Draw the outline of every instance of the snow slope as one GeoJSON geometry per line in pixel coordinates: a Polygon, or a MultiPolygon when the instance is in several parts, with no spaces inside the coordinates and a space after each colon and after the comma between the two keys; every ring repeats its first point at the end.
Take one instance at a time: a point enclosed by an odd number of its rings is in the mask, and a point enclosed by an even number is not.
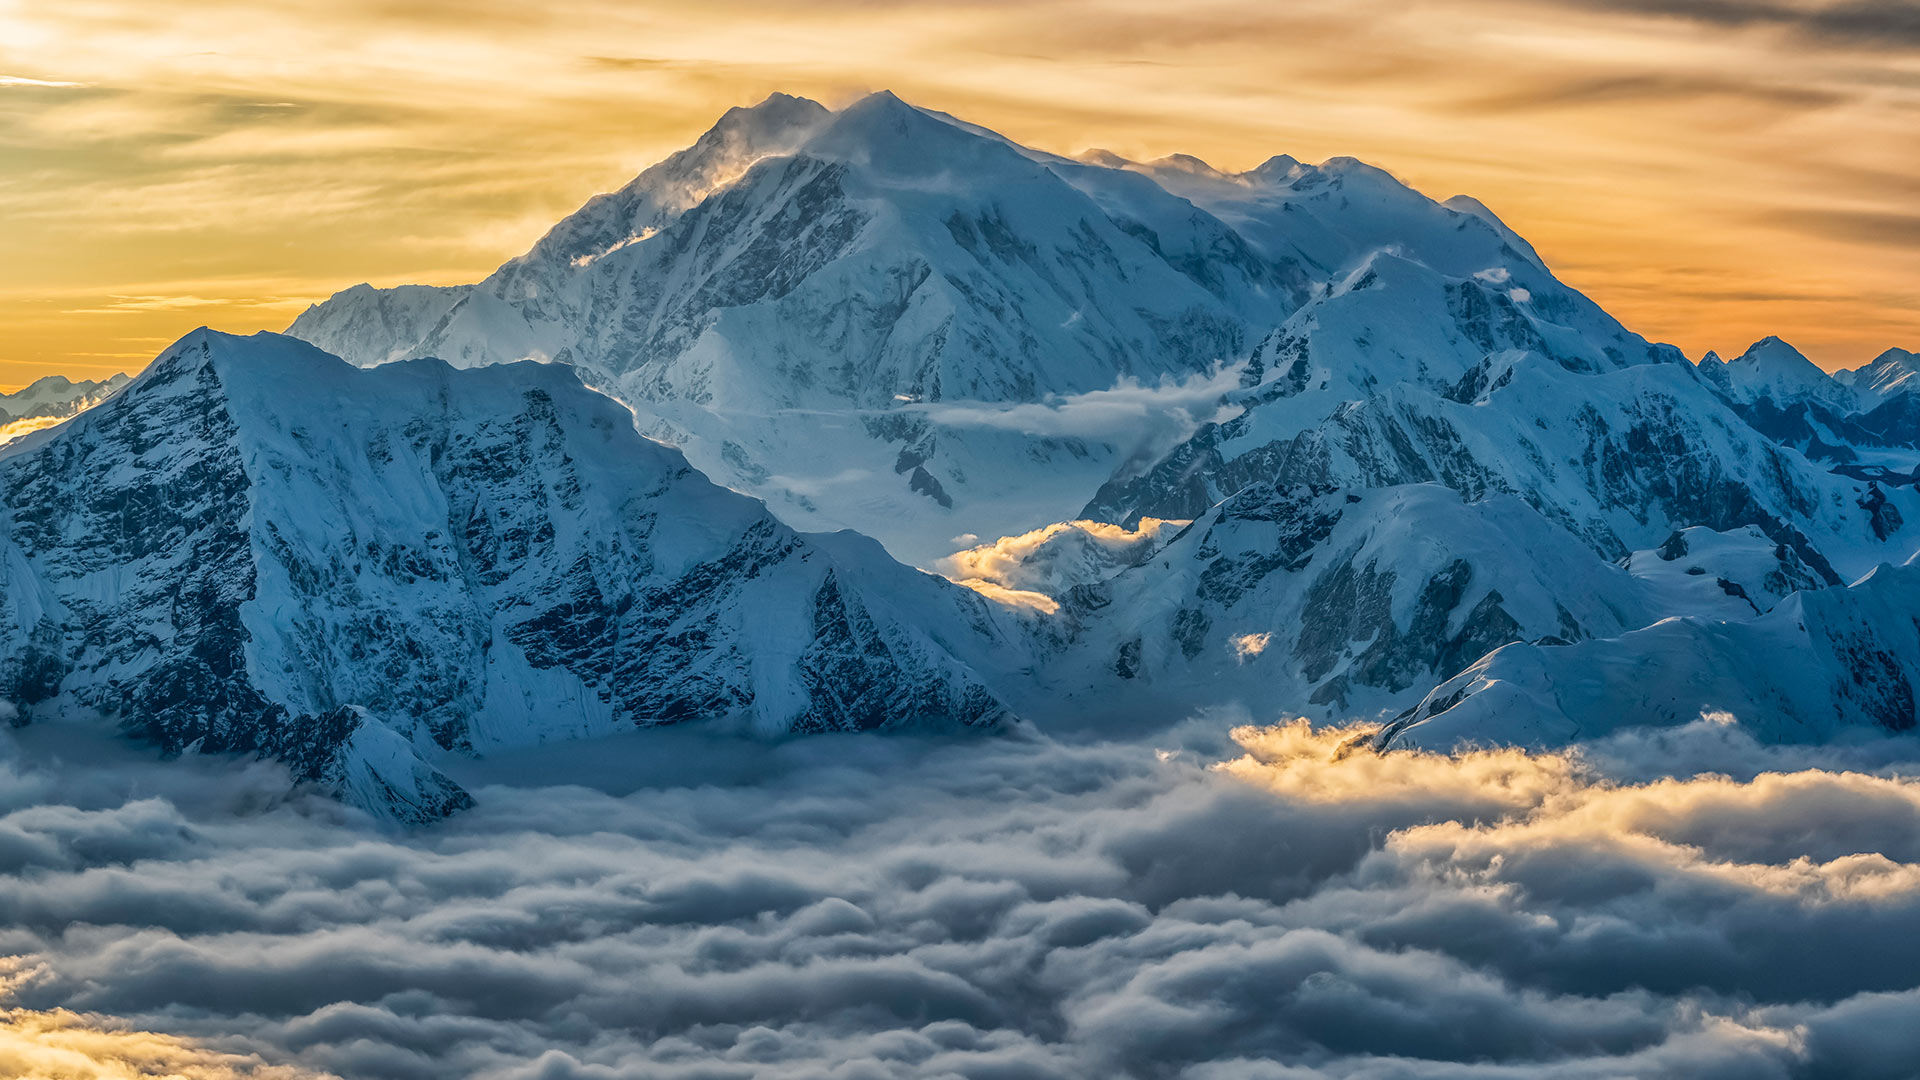
{"type": "Polygon", "coordinates": [[[1463,195],[1439,203],[1350,157],[1311,166],[1283,155],[1237,175],[1182,155],[1142,164],[1100,151],[1065,159],[880,92],[837,112],[782,95],[728,114],[701,141],[563,221],[532,250],[462,291],[348,291],[304,314],[292,330],[365,364],[432,353],[462,368],[529,358],[562,362],[630,407],[632,424],[726,486],[758,496],[789,525],[862,530],[899,556],[960,578],[1039,629],[1021,644],[1062,715],[1177,710],[1212,701],[1262,701],[1324,717],[1392,713],[1509,643],[1617,642],[1673,616],[1741,626],[1920,550],[1920,495],[1908,480],[1920,439],[1912,394],[1882,400],[1861,383],[1897,385],[1897,355],[1836,381],[1777,338],[1695,367],[1673,347],[1648,343],[1553,275],[1537,251],[1485,206],[1463,195]]]}
{"type": "MultiPolygon", "coordinates": [[[[1475,499],[1497,491],[1516,495],[1610,560],[1659,544],[1676,529],[1702,525],[1720,532],[1755,524],[1790,547],[1824,580],[1834,583],[1886,559],[1904,560],[1920,541],[1910,525],[1879,535],[1867,483],[1833,475],[1756,431],[1676,353],[1655,349],[1649,362],[1614,366],[1603,346],[1478,278],[1454,279],[1407,259],[1378,253],[1257,347],[1247,373],[1250,385],[1230,399],[1245,410],[1232,420],[1206,426],[1140,473],[1109,483],[1078,516],[1125,523],[1142,517],[1193,518],[1216,501],[1255,482],[1363,488],[1436,481],[1475,499]]],[[[1911,522],[1920,506],[1910,490],[1887,495],[1896,517],[1911,522]]]]}
{"type": "Polygon", "coordinates": [[[1657,548],[1635,551],[1626,561],[1626,571],[1645,585],[1649,603],[1661,617],[1692,615],[1739,621],[1764,613],[1795,592],[1825,587],[1826,583],[1788,546],[1768,537],[1759,527],[1750,525],[1723,533],[1699,526],[1677,531],[1657,548]]]}
{"type": "Polygon", "coordinates": [[[0,594],[9,614],[0,630],[0,692],[32,718],[106,714],[165,751],[244,751],[271,755],[381,813],[416,821],[457,809],[468,798],[431,766],[439,753],[505,753],[520,745],[693,719],[723,720],[762,732],[870,729],[906,725],[994,726],[1010,714],[974,668],[1008,662],[1007,618],[977,595],[893,562],[864,537],[796,535],[753,500],[710,484],[673,451],[637,436],[626,411],[556,365],[518,364],[463,372],[431,359],[359,370],[294,339],[265,334],[242,339],[201,329],[171,347],[119,396],[62,428],[26,438],[0,455],[0,594]]]}
{"type": "Polygon", "coordinates": [[[1843,415],[1858,411],[1862,402],[1855,390],[1822,370],[1792,346],[1775,335],[1754,343],[1745,353],[1724,363],[1725,385],[1736,401],[1748,404],[1765,398],[1782,407],[1801,401],[1816,402],[1843,415]]]}
{"type": "Polygon", "coordinates": [[[574,362],[588,381],[634,406],[643,432],[674,443],[717,481],[764,498],[784,520],[813,528],[860,528],[922,566],[950,553],[957,534],[1011,535],[1059,521],[1137,456],[1160,452],[1123,423],[1087,431],[1057,416],[1083,395],[1202,379],[1237,360],[1339,269],[1382,247],[1407,248],[1595,328],[1594,364],[1641,357],[1647,348],[1550,275],[1531,250],[1478,204],[1441,205],[1350,159],[1215,178],[1210,193],[1176,170],[1058,158],[880,92],[837,113],[781,95],[729,114],[698,143],[564,220],[537,246],[464,293],[388,294],[356,287],[303,314],[289,330],[363,364],[406,355],[439,355],[460,366],[529,358],[574,362]],[[1012,405],[1041,405],[1029,424],[971,422],[1012,405]]]}
{"type": "Polygon", "coordinates": [[[1250,485],[1202,514],[1149,559],[1060,595],[1071,638],[1050,663],[1070,697],[1106,695],[1116,710],[1154,711],[1240,701],[1328,719],[1398,709],[1407,698],[1507,641],[1606,637],[1650,622],[1656,610],[1639,582],[1516,498],[1496,495],[1470,501],[1441,484],[1412,484],[1369,489],[1263,483],[1250,485]]]}
{"type": "Polygon", "coordinates": [[[1849,587],[1795,593],[1763,617],[1734,623],[1698,617],[1668,619],[1620,637],[1558,648],[1519,644],[1500,649],[1432,690],[1421,703],[1378,736],[1380,746],[1446,749],[1469,743],[1558,746],[1630,726],[1682,724],[1709,714],[1725,714],[1765,742],[1819,742],[1874,731],[1910,732],[1916,725],[1915,687],[1920,680],[1920,566],[1879,567],[1849,587]]]}
{"type": "Polygon", "coordinates": [[[1856,369],[1836,373],[1834,377],[1857,392],[1866,407],[1870,408],[1885,400],[1920,389],[1920,354],[1898,348],[1889,348],[1868,364],[1856,369]]]}

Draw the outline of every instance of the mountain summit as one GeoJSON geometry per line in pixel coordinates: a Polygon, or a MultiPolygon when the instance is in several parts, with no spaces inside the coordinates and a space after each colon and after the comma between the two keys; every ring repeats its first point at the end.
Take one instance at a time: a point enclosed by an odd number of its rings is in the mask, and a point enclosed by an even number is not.
{"type": "MultiPolygon", "coordinates": [[[[484,282],[452,290],[350,290],[300,316],[291,330],[365,365],[436,354],[464,368],[531,358],[562,362],[630,408],[634,426],[725,486],[757,496],[787,525],[859,529],[919,566],[992,566],[989,577],[954,571],[1013,608],[1054,716],[1184,711],[1211,701],[1272,701],[1324,720],[1424,709],[1421,733],[1451,732],[1498,697],[1436,724],[1434,688],[1515,645],[1617,667],[1676,632],[1640,633],[1672,617],[1745,624],[1805,593],[1835,591],[1794,610],[1853,603],[1837,588],[1915,555],[1920,426],[1908,394],[1861,413],[1867,391],[1830,377],[1775,337],[1724,363],[1644,340],[1554,274],[1534,248],[1484,204],[1462,195],[1437,203],[1376,166],[1341,156],[1314,166],[1281,154],[1238,174],[1182,154],[1140,163],[1103,150],[1063,158],[881,92],[834,111],[791,97],[732,112],[690,148],[590,203],[484,282]],[[1060,572],[1062,552],[1097,536],[1101,553],[1060,572]]],[[[1836,679],[1880,669],[1844,659],[1907,648],[1897,625],[1869,618],[1832,643],[1836,679]]],[[[1895,664],[1865,713],[1836,698],[1837,715],[1897,729],[1907,668],[1895,664]]],[[[1873,611],[1905,596],[1902,574],[1880,574],[1873,611]]],[[[1865,383],[1897,386],[1903,358],[1888,354],[1865,383]]],[[[1551,715],[1512,718],[1502,732],[1559,730],[1551,715]]],[[[1825,682],[1796,708],[1815,709],[1825,682]]]]}
{"type": "Polygon", "coordinates": [[[1237,176],[1177,158],[1141,165],[1112,156],[1074,160],[1025,148],[995,133],[877,92],[837,112],[785,95],[727,114],[709,133],[616,192],[594,198],[482,283],[453,289],[349,290],[301,315],[288,331],[362,365],[430,355],[464,367],[531,358],[565,362],[634,408],[647,435],[679,446],[697,467],[807,528],[858,528],[921,566],[953,552],[956,534],[1018,534],[1057,520],[1060,506],[1085,504],[1118,468],[1156,455],[1208,413],[1193,397],[1321,289],[1385,249],[1462,278],[1480,275],[1592,344],[1592,364],[1640,363],[1648,346],[1561,282],[1485,208],[1441,205],[1353,158],[1312,166],[1281,158],[1237,176]],[[1134,418],[1113,412],[1102,395],[1126,385],[1134,418]]]}

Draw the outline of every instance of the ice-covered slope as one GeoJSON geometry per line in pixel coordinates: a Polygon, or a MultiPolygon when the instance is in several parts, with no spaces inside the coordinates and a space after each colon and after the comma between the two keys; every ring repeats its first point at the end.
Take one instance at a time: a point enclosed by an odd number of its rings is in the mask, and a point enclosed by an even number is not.
{"type": "Polygon", "coordinates": [[[1516,498],[1494,495],[1471,501],[1438,484],[1414,484],[1369,490],[1261,483],[1248,486],[1203,514],[1153,557],[1098,582],[1069,588],[1060,598],[1074,638],[1055,663],[1064,684],[1088,695],[1117,678],[1116,706],[1155,710],[1237,700],[1329,717],[1374,713],[1464,667],[1495,647],[1516,640],[1571,640],[1616,634],[1652,621],[1654,609],[1639,582],[1516,498]]]}
{"type": "Polygon", "coordinates": [[[894,563],[862,537],[803,537],[774,520],[758,502],[712,485],[675,452],[637,436],[626,411],[559,366],[519,364],[462,372],[432,359],[359,370],[290,337],[236,338],[202,329],[175,344],[118,397],[59,430],[28,437],[0,458],[5,621],[0,631],[0,693],[31,717],[106,714],[165,750],[264,752],[388,815],[421,820],[460,806],[466,798],[431,766],[437,752],[507,753],[515,745],[707,717],[764,731],[845,730],[911,725],[992,726],[1008,713],[974,668],[1006,662],[998,611],[974,594],[894,563]]]}
{"type": "Polygon", "coordinates": [[[1854,389],[1840,382],[1814,364],[1796,349],[1778,337],[1770,336],[1750,346],[1746,352],[1724,364],[1725,385],[1736,401],[1748,404],[1767,398],[1780,408],[1799,401],[1816,402],[1842,415],[1858,411],[1861,401],[1854,389]]]}
{"type": "Polygon", "coordinates": [[[1870,408],[1885,400],[1920,389],[1920,354],[1898,348],[1889,348],[1868,364],[1858,368],[1835,373],[1835,379],[1853,389],[1866,407],[1870,408]]]}
{"type": "Polygon", "coordinates": [[[461,367],[528,357],[573,362],[590,381],[636,406],[643,430],[681,446],[696,465],[728,485],[763,496],[785,519],[812,527],[858,526],[921,562],[952,551],[955,534],[1017,532],[1060,518],[1137,447],[1129,436],[945,421],[1007,404],[1042,404],[1122,384],[1199,377],[1232,360],[1303,300],[1309,281],[1292,261],[1264,258],[1218,220],[1138,176],[1114,172],[1111,184],[1074,183],[1000,139],[877,93],[835,114],[787,97],[733,112],[695,146],[563,222],[537,247],[468,291],[434,321],[382,313],[383,298],[356,289],[304,314],[290,330],[364,363],[399,355],[438,355],[461,367]]]}
{"type": "Polygon", "coordinates": [[[1843,737],[1850,731],[1910,731],[1916,724],[1915,688],[1920,681],[1920,566],[1880,567],[1849,587],[1794,593],[1762,618],[1729,622],[1696,617],[1670,619],[1620,637],[1558,648],[1518,644],[1499,650],[1431,691],[1420,704],[1381,733],[1381,746],[1447,749],[1474,742],[1556,747],[1630,726],[1685,724],[1707,714],[1727,714],[1765,742],[1811,742],[1843,737]]]}
{"type": "Polygon", "coordinates": [[[471,286],[437,287],[411,284],[379,290],[364,282],[334,295],[323,304],[311,306],[297,318],[287,332],[362,367],[403,359],[473,291],[471,286]]]}
{"type": "MultiPolygon", "coordinates": [[[[1243,415],[1203,429],[1137,475],[1115,478],[1079,516],[1116,522],[1197,516],[1213,503],[1255,482],[1365,488],[1432,480],[1475,498],[1500,491],[1516,495],[1611,559],[1659,545],[1673,530],[1702,525],[1720,532],[1756,524],[1829,582],[1912,553],[1920,537],[1909,525],[1881,535],[1867,484],[1828,473],[1757,432],[1675,352],[1653,350],[1670,361],[1611,366],[1603,346],[1482,278],[1451,278],[1409,259],[1377,254],[1257,347],[1236,401],[1243,415]]],[[[1911,522],[1918,507],[1911,491],[1887,494],[1894,518],[1911,522]]]]}
{"type": "Polygon", "coordinates": [[[1649,605],[1662,617],[1695,615],[1728,620],[1747,619],[1768,611],[1796,591],[1823,588],[1826,584],[1791,547],[1769,538],[1760,528],[1751,525],[1722,533],[1700,526],[1677,531],[1658,547],[1634,552],[1626,562],[1626,570],[1644,585],[1649,605]]]}

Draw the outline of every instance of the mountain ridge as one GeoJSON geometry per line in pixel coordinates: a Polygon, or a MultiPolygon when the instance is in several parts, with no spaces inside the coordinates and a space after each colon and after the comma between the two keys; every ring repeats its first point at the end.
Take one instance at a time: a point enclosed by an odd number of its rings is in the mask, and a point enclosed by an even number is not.
{"type": "Polygon", "coordinates": [[[967,661],[992,662],[1006,647],[1005,623],[981,597],[891,562],[870,542],[804,537],[773,520],[758,502],[711,485],[671,449],[640,438],[625,411],[558,365],[521,364],[465,372],[431,359],[358,370],[295,339],[266,334],[242,339],[202,329],[180,340],[115,399],[0,459],[10,634],[0,641],[0,689],[27,717],[107,714],[164,752],[259,752],[399,820],[428,820],[465,805],[466,796],[430,764],[436,752],[505,752],[523,743],[696,718],[736,722],[762,733],[933,724],[994,727],[1014,718],[967,661]]]}
{"type": "MultiPolygon", "coordinates": [[[[432,818],[466,796],[438,784],[433,757],[696,717],[772,733],[919,725],[990,729],[1032,713],[1071,728],[1248,701],[1329,721],[1401,717],[1408,739],[1564,730],[1547,696],[1452,696],[1505,664],[1601,681],[1671,636],[1872,657],[1906,648],[1903,627],[1880,617],[1847,623],[1846,643],[1776,633],[1786,612],[1841,609],[1904,578],[1890,572],[1863,594],[1846,583],[1915,555],[1920,431],[1906,393],[1878,404],[1774,337],[1727,362],[1644,340],[1553,274],[1534,248],[1476,199],[1435,201],[1351,157],[1311,166],[1282,155],[1235,175],[1182,155],[1139,164],[1109,153],[1055,156],[880,92],[836,112],[783,95],[727,114],[702,140],[582,208],[484,281],[450,288],[357,286],[299,316],[291,330],[344,351],[295,379],[229,379],[218,408],[189,408],[102,443],[87,422],[0,451],[0,476],[53,476],[15,506],[14,541],[35,544],[18,594],[80,612],[79,626],[29,619],[0,653],[27,705],[119,691],[81,639],[114,641],[126,678],[175,688],[149,702],[159,745],[269,752],[394,815],[432,818]],[[121,552],[103,528],[53,529],[32,515],[85,475],[119,508],[171,503],[193,513],[121,552]],[[193,602],[162,611],[150,595],[101,617],[60,565],[142,569],[193,602]],[[181,701],[225,692],[285,710],[263,726],[261,703],[181,712],[181,701]],[[157,555],[168,529],[214,547],[188,564],[157,555]],[[152,454],[179,456],[183,488],[155,488],[152,454]],[[962,577],[971,592],[896,564],[889,553],[962,577]],[[1498,699],[1519,712],[1476,721],[1498,699]]],[[[1854,677],[1886,691],[1842,701],[1839,727],[1898,727],[1898,678],[1839,660],[1800,711],[1854,677]]],[[[200,345],[284,366],[293,339],[200,337],[200,345]]],[[[108,404],[116,417],[161,400],[139,383],[108,404]]]]}

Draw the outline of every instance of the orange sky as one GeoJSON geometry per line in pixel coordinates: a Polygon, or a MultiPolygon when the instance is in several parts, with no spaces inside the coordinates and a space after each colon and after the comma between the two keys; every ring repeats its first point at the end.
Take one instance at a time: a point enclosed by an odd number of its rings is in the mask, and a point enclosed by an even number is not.
{"type": "Polygon", "coordinates": [[[141,366],[164,343],[202,322],[234,330],[283,327],[304,305],[358,281],[447,283],[476,280],[586,198],[695,138],[724,109],[782,89],[836,104],[880,86],[1062,153],[1100,145],[1137,158],[1184,151],[1236,169],[1282,152],[1310,160],[1353,153],[1437,196],[1477,195],[1534,242],[1559,272],[1649,337],[1726,353],[1777,332],[1829,367],[1858,365],[1888,345],[1920,345],[1920,14],[1908,0],[1460,0],[1456,2],[1160,0],[904,0],[713,0],[697,5],[609,0],[326,0],[0,0],[0,388],[53,371],[93,376],[141,366]]]}

